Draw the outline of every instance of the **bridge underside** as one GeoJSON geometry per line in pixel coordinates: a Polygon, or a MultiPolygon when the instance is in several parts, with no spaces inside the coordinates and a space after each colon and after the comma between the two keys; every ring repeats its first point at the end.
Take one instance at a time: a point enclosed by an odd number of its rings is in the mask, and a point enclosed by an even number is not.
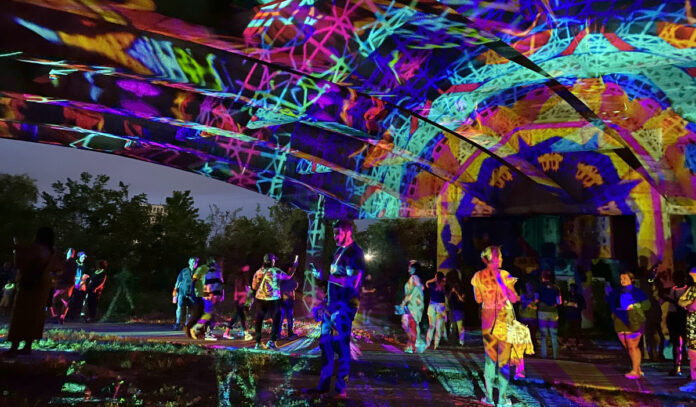
{"type": "Polygon", "coordinates": [[[461,219],[479,216],[546,214],[636,215],[639,253],[658,259],[670,252],[670,215],[695,213],[696,131],[695,127],[696,21],[689,1],[440,1],[400,2],[287,0],[263,4],[247,1],[128,0],[96,2],[76,0],[18,0],[5,3],[0,15],[0,137],[92,150],[156,163],[217,179],[287,202],[312,214],[312,219],[348,217],[355,218],[439,217],[440,266],[452,260],[446,245],[461,246],[461,219]]]}

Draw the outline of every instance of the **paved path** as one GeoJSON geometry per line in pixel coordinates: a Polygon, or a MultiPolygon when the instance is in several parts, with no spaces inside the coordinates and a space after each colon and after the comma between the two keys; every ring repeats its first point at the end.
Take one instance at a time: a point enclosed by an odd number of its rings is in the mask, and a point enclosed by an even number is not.
{"type": "MultiPolygon", "coordinates": [[[[441,405],[479,405],[475,401],[484,396],[482,379],[483,359],[478,333],[468,333],[469,338],[465,347],[444,347],[437,351],[429,350],[421,354],[405,354],[398,343],[375,342],[366,337],[354,343],[355,360],[351,371],[350,392],[361,403],[349,405],[403,405],[431,407],[441,405]],[[409,372],[413,372],[413,381],[409,372]]],[[[570,360],[553,360],[527,357],[527,378],[513,383],[509,390],[513,402],[518,406],[597,405],[696,405],[696,396],[678,390],[688,379],[669,377],[666,373],[670,367],[670,362],[644,363],[645,377],[639,380],[628,380],[622,375],[628,367],[628,361],[622,359],[622,349],[608,345],[608,349],[594,349],[583,355],[586,359],[595,357],[601,360],[593,363],[570,360]]],[[[213,348],[234,350],[252,347],[253,342],[238,340],[198,341],[185,337],[182,332],[169,330],[167,326],[146,324],[76,324],[47,325],[47,329],[85,330],[100,335],[169,343],[192,344],[213,348]]],[[[318,358],[316,339],[301,338],[293,341],[278,341],[281,352],[305,358],[318,358]]],[[[305,374],[292,378],[292,386],[309,387],[317,380],[315,376],[305,374]]]]}

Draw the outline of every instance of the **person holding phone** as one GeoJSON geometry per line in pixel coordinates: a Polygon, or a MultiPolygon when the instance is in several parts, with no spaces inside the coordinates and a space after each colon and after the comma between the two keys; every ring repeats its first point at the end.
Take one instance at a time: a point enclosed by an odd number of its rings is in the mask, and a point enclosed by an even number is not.
{"type": "MultiPolygon", "coordinates": [[[[350,340],[352,328],[352,323],[358,309],[363,275],[366,269],[363,250],[353,239],[353,222],[345,219],[334,222],[333,233],[337,246],[330,268],[326,301],[321,318],[321,327],[320,344],[322,364],[319,385],[315,388],[306,390],[308,393],[319,394],[328,392],[331,379],[334,373],[334,352],[338,352],[338,366],[335,385],[337,399],[347,399],[346,384],[349,375],[350,349],[350,340]]],[[[321,278],[322,272],[311,263],[312,273],[315,278],[321,278]]]]}

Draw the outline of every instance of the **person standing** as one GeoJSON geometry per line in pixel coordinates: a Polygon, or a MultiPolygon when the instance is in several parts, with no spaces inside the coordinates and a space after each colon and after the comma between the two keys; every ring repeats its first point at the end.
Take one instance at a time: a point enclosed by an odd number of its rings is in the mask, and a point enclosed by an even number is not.
{"type": "Polygon", "coordinates": [[[572,282],[569,287],[569,293],[568,298],[563,302],[565,320],[567,325],[567,335],[566,342],[570,351],[575,353],[578,349],[578,345],[581,343],[582,335],[581,327],[582,325],[582,312],[586,306],[585,300],[582,294],[580,293],[578,284],[572,282]]]}
{"type": "Polygon", "coordinates": [[[72,248],[68,248],[66,252],[66,257],[62,271],[58,274],[56,282],[56,289],[53,294],[52,300],[51,313],[52,317],[57,318],[62,317],[67,309],[74,287],[75,277],[77,270],[77,264],[75,258],[75,253],[72,248]]]}
{"type": "Polygon", "coordinates": [[[553,359],[558,359],[558,332],[559,316],[558,309],[562,302],[560,288],[552,283],[552,273],[548,270],[543,270],[541,278],[541,284],[537,291],[535,296],[538,306],[538,318],[539,328],[541,332],[541,354],[542,358],[547,358],[547,337],[550,337],[553,355],[553,359]]]}
{"type": "Polygon", "coordinates": [[[453,286],[449,295],[449,302],[452,318],[452,326],[453,330],[456,329],[459,346],[464,346],[465,342],[465,328],[464,324],[465,310],[465,294],[464,294],[460,284],[457,286],[453,286]]]}
{"type": "Polygon", "coordinates": [[[644,375],[641,369],[641,351],[639,347],[640,340],[645,328],[645,324],[646,320],[645,313],[650,307],[650,301],[647,295],[640,289],[634,286],[632,280],[632,276],[629,272],[623,271],[620,275],[620,287],[612,289],[608,285],[606,289],[607,295],[607,302],[612,312],[612,318],[614,322],[614,327],[621,343],[628,352],[631,360],[632,369],[624,376],[629,379],[638,379],[644,375]]]}
{"type": "Polygon", "coordinates": [[[512,304],[518,301],[519,297],[514,288],[517,279],[511,276],[507,271],[500,269],[502,258],[499,246],[489,246],[480,254],[486,268],[474,274],[471,283],[474,289],[475,301],[481,305],[482,336],[485,350],[484,363],[485,403],[493,405],[493,387],[497,377],[498,385],[498,406],[512,405],[506,396],[510,375],[510,368],[511,344],[507,342],[507,323],[514,318],[514,312],[512,304]]]}
{"type": "MultiPolygon", "coordinates": [[[[294,275],[287,275],[274,266],[277,258],[273,253],[264,254],[263,264],[261,268],[255,272],[252,282],[251,289],[256,300],[255,339],[255,349],[262,349],[261,340],[263,323],[264,319],[270,315],[272,319],[271,338],[266,344],[265,348],[276,349],[276,341],[278,336],[280,325],[280,298],[281,298],[279,281],[291,279],[294,275]]],[[[249,298],[246,302],[250,302],[249,298]]]]}
{"type": "Polygon", "coordinates": [[[63,324],[65,319],[73,319],[80,317],[86,296],[86,284],[89,277],[86,271],[87,271],[85,261],[87,256],[83,251],[77,253],[75,278],[74,277],[72,294],[68,303],[68,306],[61,317],[60,323],[63,324]]]}
{"type": "Polygon", "coordinates": [[[107,277],[105,271],[108,266],[107,260],[102,260],[98,263],[98,267],[90,276],[86,286],[87,299],[87,322],[93,322],[96,318],[98,302],[104,288],[107,277]]]}
{"type": "Polygon", "coordinates": [[[361,295],[360,308],[362,315],[362,324],[370,324],[370,316],[376,303],[375,298],[376,289],[371,274],[367,274],[364,279],[363,284],[361,288],[361,295]]]}
{"type": "Polygon", "coordinates": [[[185,324],[184,331],[186,335],[194,339],[198,339],[204,333],[194,328],[205,311],[204,292],[205,277],[208,270],[208,265],[201,265],[196,268],[192,276],[193,296],[194,294],[193,304],[187,323],[185,324]]]}
{"type": "Polygon", "coordinates": [[[436,350],[442,337],[443,326],[446,321],[446,295],[447,293],[446,278],[443,272],[438,271],[433,279],[429,280],[426,284],[430,294],[430,302],[428,306],[428,312],[429,328],[426,337],[426,348],[428,348],[434,339],[433,349],[436,350]]]}
{"type": "Polygon", "coordinates": [[[227,327],[223,334],[223,339],[232,339],[231,330],[236,322],[239,319],[242,328],[240,335],[245,341],[249,341],[255,338],[247,331],[246,315],[247,311],[245,304],[249,295],[251,280],[249,271],[251,267],[247,264],[243,265],[240,270],[240,271],[233,279],[234,300],[233,311],[234,313],[227,323],[227,327]]]}
{"type": "MultiPolygon", "coordinates": [[[[279,334],[282,329],[283,320],[287,322],[287,339],[291,340],[297,337],[294,332],[294,315],[295,291],[299,285],[297,281],[293,278],[289,279],[280,280],[281,295],[280,310],[281,311],[279,334]]],[[[297,254],[293,263],[288,269],[289,275],[294,275],[295,272],[299,264],[299,257],[297,254]]]]}
{"type": "Polygon", "coordinates": [[[46,302],[50,288],[50,273],[59,271],[61,266],[60,261],[55,255],[54,244],[54,231],[46,226],[37,230],[35,243],[28,245],[17,245],[15,249],[16,263],[18,267],[17,282],[17,291],[11,315],[7,339],[12,345],[5,355],[12,357],[18,354],[27,354],[31,352],[33,342],[43,336],[46,302]],[[24,341],[24,347],[19,350],[19,344],[24,341]]]}
{"type": "Polygon", "coordinates": [[[681,391],[692,393],[696,393],[696,266],[690,270],[690,276],[692,283],[682,296],[678,299],[678,305],[685,308],[687,312],[686,329],[686,344],[688,351],[690,366],[690,381],[686,384],[680,387],[681,391]]]}
{"type": "Polygon", "coordinates": [[[423,286],[421,281],[417,274],[420,264],[414,260],[410,260],[408,267],[409,280],[404,284],[404,298],[400,306],[405,308],[402,317],[402,326],[408,337],[408,341],[405,353],[414,353],[418,351],[417,346],[417,342],[420,337],[420,322],[422,317],[424,305],[424,299],[423,286]]]}
{"type": "Polygon", "coordinates": [[[215,316],[218,306],[224,299],[224,282],[221,268],[219,267],[214,258],[209,258],[207,262],[207,270],[204,279],[203,297],[204,311],[200,318],[194,326],[193,330],[197,332],[203,332],[205,341],[216,341],[217,339],[212,333],[215,321],[215,316]]]}
{"type": "Polygon", "coordinates": [[[686,284],[686,276],[683,270],[676,270],[673,277],[674,283],[670,290],[668,295],[662,299],[669,303],[666,320],[670,339],[672,346],[673,368],[669,373],[670,376],[681,376],[681,365],[683,349],[686,342],[686,336],[687,314],[686,310],[678,304],[679,299],[686,291],[688,287],[686,284]]]}
{"type": "Polygon", "coordinates": [[[172,294],[173,298],[173,303],[177,304],[176,315],[176,320],[172,330],[177,330],[182,329],[186,319],[188,311],[190,311],[193,305],[195,296],[193,286],[193,274],[198,264],[198,257],[190,257],[188,260],[188,265],[179,272],[172,294]]]}
{"type": "MultiPolygon", "coordinates": [[[[340,399],[347,399],[346,389],[350,366],[350,341],[353,321],[359,306],[363,274],[366,270],[364,254],[362,248],[353,240],[353,223],[349,220],[343,219],[335,222],[333,226],[333,234],[337,247],[329,270],[327,293],[325,305],[322,309],[320,343],[322,365],[318,387],[306,390],[313,395],[329,392],[331,378],[334,374],[334,352],[338,353],[338,366],[335,383],[336,397],[340,399]]],[[[310,264],[314,278],[321,278],[321,272],[314,265],[310,264]]]]}

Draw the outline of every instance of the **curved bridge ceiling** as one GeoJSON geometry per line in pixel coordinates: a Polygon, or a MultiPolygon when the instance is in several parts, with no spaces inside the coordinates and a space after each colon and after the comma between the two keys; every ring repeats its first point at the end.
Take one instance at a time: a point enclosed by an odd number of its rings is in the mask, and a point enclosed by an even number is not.
{"type": "Polygon", "coordinates": [[[82,0],[18,0],[4,3],[0,18],[0,137],[100,151],[174,167],[231,183],[311,211],[322,201],[326,217],[434,217],[438,205],[459,216],[544,212],[619,214],[649,211],[658,201],[694,213],[696,157],[696,21],[689,1],[502,0],[498,1],[277,1],[265,4],[211,0],[128,0],[97,2],[82,0]]]}

